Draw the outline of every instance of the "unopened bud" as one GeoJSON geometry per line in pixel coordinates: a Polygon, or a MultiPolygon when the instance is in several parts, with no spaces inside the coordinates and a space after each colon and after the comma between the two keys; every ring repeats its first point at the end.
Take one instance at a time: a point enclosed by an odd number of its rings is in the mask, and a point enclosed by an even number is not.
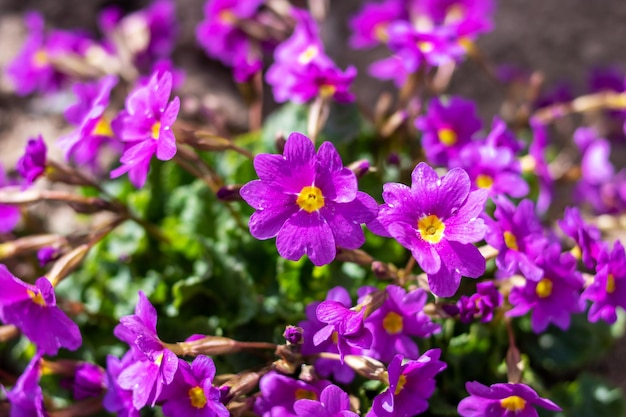
{"type": "Polygon", "coordinates": [[[283,334],[288,344],[293,345],[299,345],[303,343],[303,328],[291,325],[288,325],[285,330],[283,334]]]}
{"type": "Polygon", "coordinates": [[[216,194],[217,198],[222,201],[241,201],[243,200],[240,194],[240,190],[243,185],[227,185],[221,187],[216,194]]]}
{"type": "Polygon", "coordinates": [[[197,356],[201,354],[210,356],[215,355],[234,353],[240,350],[237,341],[229,338],[214,336],[205,336],[204,338],[178,343],[177,344],[182,350],[182,355],[187,356],[197,356]]]}
{"type": "Polygon", "coordinates": [[[351,163],[347,168],[354,172],[357,178],[360,178],[372,170],[373,170],[369,161],[365,159],[363,159],[351,163]]]}
{"type": "Polygon", "coordinates": [[[385,263],[380,261],[373,261],[371,267],[372,271],[378,279],[385,279],[383,280],[396,279],[397,277],[397,269],[394,265],[385,263]]]}
{"type": "Polygon", "coordinates": [[[286,143],[286,139],[283,132],[279,132],[276,134],[275,145],[277,152],[282,154],[284,152],[284,148],[286,143]]]}
{"type": "Polygon", "coordinates": [[[232,378],[225,384],[223,386],[230,386],[229,394],[231,398],[236,398],[246,394],[257,388],[259,380],[263,374],[259,372],[246,372],[239,374],[232,378]]]}

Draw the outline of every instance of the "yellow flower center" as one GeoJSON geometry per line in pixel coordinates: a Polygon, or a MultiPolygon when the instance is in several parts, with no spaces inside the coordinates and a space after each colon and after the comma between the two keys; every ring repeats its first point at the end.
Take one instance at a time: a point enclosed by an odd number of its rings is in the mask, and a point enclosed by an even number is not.
{"type": "Polygon", "coordinates": [[[398,314],[394,312],[390,312],[386,314],[383,320],[383,328],[386,330],[388,334],[397,334],[403,331],[403,318],[398,314]]]}
{"type": "Polygon", "coordinates": [[[32,63],[37,67],[42,67],[48,64],[49,63],[48,54],[43,50],[39,50],[33,54],[32,59],[32,63]]]}
{"type": "Polygon", "coordinates": [[[406,376],[403,374],[401,374],[398,381],[396,388],[394,392],[394,395],[398,395],[401,392],[405,385],[407,381],[406,376]]]}
{"type": "Polygon", "coordinates": [[[508,231],[504,231],[504,241],[507,248],[514,250],[519,250],[517,240],[515,236],[512,232],[508,231]]]}
{"type": "Polygon", "coordinates": [[[493,184],[494,180],[491,176],[483,174],[481,174],[476,177],[476,186],[483,189],[490,189],[493,184]]]}
{"type": "Polygon", "coordinates": [[[321,209],[324,205],[324,198],[321,191],[318,187],[312,186],[305,186],[298,195],[296,202],[300,208],[310,213],[317,210],[321,209]]]}
{"type": "Polygon", "coordinates": [[[98,120],[98,121],[92,132],[93,135],[112,137],[114,133],[113,132],[111,126],[110,121],[107,117],[103,116],[98,120]]]}
{"type": "Polygon", "coordinates": [[[420,41],[416,43],[418,48],[422,53],[428,53],[433,51],[434,49],[434,45],[432,42],[428,41],[420,41]]]}
{"type": "Polygon", "coordinates": [[[509,411],[517,412],[521,411],[525,409],[526,401],[522,398],[518,396],[510,396],[500,400],[501,407],[509,411]]]}
{"type": "Polygon", "coordinates": [[[615,290],[615,279],[613,275],[614,274],[608,274],[607,278],[606,287],[606,292],[609,293],[613,293],[615,290]]]}
{"type": "Polygon", "coordinates": [[[418,222],[418,230],[423,240],[433,244],[439,243],[443,237],[444,232],[445,228],[445,224],[435,215],[430,215],[421,218],[418,222]]]}
{"type": "Polygon", "coordinates": [[[155,364],[159,366],[161,365],[164,355],[165,354],[161,353],[160,354],[159,353],[154,361],[155,364]]]}
{"type": "Polygon", "coordinates": [[[237,19],[233,12],[227,9],[224,9],[218,13],[218,17],[221,22],[227,24],[234,24],[237,20],[237,19]]]}
{"type": "Polygon", "coordinates": [[[161,124],[160,121],[156,121],[153,125],[151,131],[151,135],[152,139],[157,140],[159,139],[160,135],[161,124]]]}
{"type": "Polygon", "coordinates": [[[339,332],[335,331],[331,334],[331,340],[336,346],[338,343],[338,333],[339,332]]]}
{"type": "Polygon", "coordinates": [[[207,403],[207,400],[203,389],[199,386],[196,386],[188,390],[188,395],[192,406],[196,408],[200,409],[204,408],[207,403]]]}
{"type": "Polygon", "coordinates": [[[383,43],[386,43],[389,39],[389,37],[387,29],[387,24],[381,23],[380,23],[376,25],[375,26],[373,30],[374,34],[374,37],[378,40],[383,43]]]}
{"type": "Polygon", "coordinates": [[[295,392],[295,399],[297,400],[302,399],[317,400],[317,396],[316,393],[310,390],[305,389],[301,388],[298,388],[295,392]]]}
{"type": "Polygon", "coordinates": [[[582,252],[580,246],[576,245],[570,250],[570,252],[576,259],[580,260],[582,257],[582,252]]]}
{"type": "Polygon", "coordinates": [[[327,98],[331,97],[335,94],[336,90],[336,87],[332,85],[328,84],[324,84],[319,87],[319,95],[323,98],[327,98]]]}
{"type": "Polygon", "coordinates": [[[47,307],[46,301],[44,299],[40,291],[35,292],[35,291],[30,290],[26,290],[31,299],[33,303],[34,303],[42,307],[47,307]]]}
{"type": "Polygon", "coordinates": [[[553,286],[553,284],[551,280],[547,278],[542,278],[537,284],[536,289],[535,291],[538,297],[542,298],[546,298],[550,296],[552,292],[553,286]]]}
{"type": "Polygon", "coordinates": [[[310,63],[319,53],[319,49],[318,47],[314,45],[310,45],[309,47],[298,56],[298,61],[301,65],[305,65],[310,63]]]}
{"type": "Polygon", "coordinates": [[[457,135],[454,130],[453,130],[449,128],[443,128],[438,130],[438,137],[440,142],[446,146],[450,146],[454,145],[457,141],[457,135]]]}
{"type": "Polygon", "coordinates": [[[461,21],[465,16],[466,12],[464,6],[460,4],[453,4],[446,10],[445,23],[452,23],[461,21]]]}

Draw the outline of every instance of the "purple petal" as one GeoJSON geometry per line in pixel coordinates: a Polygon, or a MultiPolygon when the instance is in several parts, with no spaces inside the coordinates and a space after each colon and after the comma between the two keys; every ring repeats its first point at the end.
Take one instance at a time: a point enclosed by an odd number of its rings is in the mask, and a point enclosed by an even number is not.
{"type": "Polygon", "coordinates": [[[297,416],[302,417],[333,417],[329,413],[324,407],[321,403],[313,400],[305,399],[300,399],[295,402],[293,407],[295,412],[297,416]]]}
{"type": "Polygon", "coordinates": [[[437,250],[444,264],[450,269],[456,270],[464,276],[476,278],[482,275],[485,271],[486,263],[485,259],[477,248],[471,244],[463,244],[453,241],[448,241],[444,239],[438,245],[437,250]]]}
{"type": "Polygon", "coordinates": [[[317,159],[317,166],[316,185],[322,189],[325,197],[338,203],[346,203],[352,201],[356,196],[358,186],[356,176],[351,170],[344,168],[340,157],[332,143],[328,142],[324,142],[318,150],[317,159]]]}
{"type": "Polygon", "coordinates": [[[315,266],[320,266],[330,263],[336,257],[336,249],[335,242],[332,231],[325,219],[317,212],[309,213],[302,209],[286,221],[280,230],[277,237],[277,248],[280,255],[285,258],[294,261],[298,260],[306,253],[315,266]]]}
{"type": "Polygon", "coordinates": [[[460,272],[448,269],[446,265],[442,263],[441,268],[434,274],[427,274],[430,289],[432,293],[439,297],[450,297],[454,295],[459,287],[461,278],[460,272]]]}
{"type": "Polygon", "coordinates": [[[328,385],[322,392],[320,396],[321,403],[325,405],[326,410],[332,415],[344,410],[349,410],[350,408],[349,396],[342,389],[335,385],[328,385]]]}
{"type": "Polygon", "coordinates": [[[271,207],[264,210],[256,211],[251,217],[249,223],[250,233],[256,238],[262,240],[272,238],[278,235],[281,229],[291,217],[298,213],[298,207],[294,204],[284,204],[283,206],[277,207],[271,207]]]}
{"type": "Polygon", "coordinates": [[[327,205],[320,210],[321,214],[329,224],[335,239],[335,244],[338,246],[349,249],[358,249],[365,241],[365,237],[360,225],[354,222],[351,218],[346,216],[342,206],[331,203],[331,206],[327,205]]]}

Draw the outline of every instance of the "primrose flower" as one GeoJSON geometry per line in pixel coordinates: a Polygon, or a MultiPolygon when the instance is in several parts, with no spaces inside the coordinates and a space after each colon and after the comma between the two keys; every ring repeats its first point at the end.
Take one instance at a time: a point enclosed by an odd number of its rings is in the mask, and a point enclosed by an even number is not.
{"type": "Polygon", "coordinates": [[[126,99],[126,108],[112,123],[113,130],[126,145],[120,160],[123,165],[109,173],[111,178],[116,178],[128,172],[130,180],[137,188],[141,188],[145,183],[151,158],[156,154],[157,159],[165,161],[173,158],[176,153],[176,140],[172,131],[172,127],[177,117],[180,106],[179,98],[175,97],[170,103],[169,99],[172,87],[172,75],[168,72],[155,72],[147,85],[136,88],[126,99]]]}
{"type": "Polygon", "coordinates": [[[161,398],[163,402],[162,408],[164,416],[227,417],[231,414],[220,401],[220,391],[212,385],[216,370],[212,359],[203,355],[199,355],[194,360],[191,365],[187,362],[179,359],[179,366],[172,383],[166,387],[161,398]]]}
{"type": "Polygon", "coordinates": [[[488,387],[476,381],[466,382],[466,388],[471,397],[464,398],[458,405],[458,412],[461,417],[535,417],[538,415],[535,407],[541,407],[551,411],[561,411],[561,408],[551,401],[547,399],[539,397],[535,391],[527,385],[519,383],[500,383],[494,384],[488,387]]]}
{"type": "Polygon", "coordinates": [[[358,415],[350,410],[350,402],[348,394],[336,385],[329,385],[322,390],[319,400],[304,398],[296,401],[294,405],[294,410],[298,417],[358,417],[358,415]]]}
{"type": "Polygon", "coordinates": [[[566,207],[563,219],[557,222],[562,231],[577,244],[571,252],[578,258],[582,257],[584,265],[588,268],[594,268],[603,248],[600,230],[596,227],[585,222],[582,217],[577,207],[566,207]]]}
{"type": "Polygon", "coordinates": [[[44,417],[48,415],[45,410],[43,393],[39,383],[42,372],[42,366],[41,361],[42,353],[38,352],[31,360],[28,365],[11,390],[6,392],[6,396],[11,406],[11,416],[21,416],[44,417]]]}
{"type": "Polygon", "coordinates": [[[254,404],[254,412],[263,417],[297,417],[294,408],[295,401],[303,399],[318,400],[323,389],[330,384],[328,381],[320,380],[310,383],[301,380],[297,380],[273,371],[263,375],[259,383],[260,396],[257,397],[254,404]]]}
{"type": "Polygon", "coordinates": [[[121,417],[139,417],[140,413],[138,409],[133,404],[133,391],[124,389],[119,385],[118,380],[119,374],[130,365],[134,362],[133,351],[128,351],[121,360],[112,355],[107,355],[106,378],[106,382],[107,388],[106,393],[103,399],[103,406],[108,412],[115,413],[121,417]]]}
{"type": "Polygon", "coordinates": [[[26,181],[25,186],[29,186],[39,177],[44,174],[46,167],[46,163],[47,147],[40,134],[36,139],[34,138],[29,139],[25,149],[25,154],[18,160],[16,168],[18,172],[26,181]]]}
{"type": "Polygon", "coordinates": [[[78,327],[61,309],[56,306],[56,300],[53,286],[46,277],[38,278],[34,285],[28,284],[13,276],[4,265],[0,264],[0,313],[0,319],[7,324],[12,324],[19,328],[25,336],[37,346],[38,352],[53,356],[57,354],[60,347],[64,347],[70,350],[77,350],[83,342],[78,327]]]}
{"type": "Polygon", "coordinates": [[[583,312],[585,304],[579,298],[584,282],[580,273],[575,270],[577,260],[569,253],[560,253],[560,244],[554,243],[544,249],[542,253],[537,258],[537,264],[543,271],[543,277],[538,281],[525,280],[525,285],[513,287],[509,296],[509,301],[514,307],[507,312],[507,316],[522,316],[531,310],[531,329],[538,334],[544,331],[551,322],[563,330],[569,327],[571,320],[571,314],[583,312]]]}
{"type": "Polygon", "coordinates": [[[284,102],[288,100],[300,103],[306,102],[317,96],[325,98],[332,98],[341,103],[347,103],[354,100],[354,96],[348,91],[351,83],[356,75],[356,68],[348,67],[345,72],[340,71],[333,62],[324,52],[316,23],[310,14],[304,10],[293,8],[292,13],[297,22],[293,34],[276,48],[274,55],[275,62],[267,71],[266,80],[272,87],[276,102],[284,102]]]}
{"type": "Polygon", "coordinates": [[[355,174],[343,166],[341,159],[334,146],[329,142],[322,143],[316,155],[313,143],[304,135],[294,132],[289,136],[284,149],[283,156],[271,154],[258,154],[253,161],[259,179],[245,184],[240,191],[242,198],[257,211],[251,217],[249,225],[251,234],[258,239],[277,237],[277,248],[280,255],[288,260],[298,260],[305,254],[318,266],[330,263],[336,257],[336,245],[351,250],[359,247],[366,241],[360,224],[373,220],[376,215],[377,205],[374,199],[365,193],[357,191],[357,180],[355,174]]]}
{"type": "MultiPolygon", "coordinates": [[[[0,204],[0,233],[6,233],[12,231],[20,220],[21,216],[20,208],[17,206],[0,204]]],[[[0,189],[4,187],[14,185],[6,176],[4,168],[2,164],[0,164],[0,189]]]]}
{"type": "Polygon", "coordinates": [[[133,407],[140,409],[147,404],[154,406],[164,387],[172,383],[178,366],[178,359],[176,355],[164,346],[158,337],[156,331],[157,313],[143,292],[139,290],[139,298],[134,315],[122,317],[119,324],[114,331],[116,336],[130,345],[132,349],[135,362],[129,365],[119,374],[117,382],[123,390],[133,390],[133,407]]]}
{"type": "Polygon", "coordinates": [[[393,237],[403,246],[411,250],[413,256],[427,275],[431,291],[437,296],[446,297],[453,296],[460,284],[461,275],[476,278],[485,272],[485,259],[472,243],[482,240],[487,229],[479,215],[483,210],[487,195],[486,190],[470,191],[470,180],[466,172],[459,168],[452,169],[442,179],[427,163],[419,163],[412,172],[412,187],[396,183],[386,183],[383,188],[383,198],[386,202],[380,207],[377,222],[368,225],[375,233],[393,237]]]}
{"type": "Polygon", "coordinates": [[[422,311],[427,301],[427,292],[420,288],[407,293],[401,286],[389,285],[385,289],[388,296],[382,306],[374,311],[365,321],[365,326],[372,332],[373,340],[370,350],[365,354],[386,363],[390,361],[396,353],[401,354],[408,359],[416,359],[419,355],[418,345],[414,342],[414,337],[426,338],[440,331],[440,326],[432,322],[429,316],[422,311]]]}
{"type": "Polygon", "coordinates": [[[486,281],[477,284],[477,292],[470,296],[462,295],[456,304],[459,310],[460,320],[464,323],[469,323],[476,318],[480,318],[482,322],[488,322],[492,320],[495,309],[503,303],[503,296],[494,285],[492,281],[486,281]]]}
{"type": "Polygon", "coordinates": [[[111,75],[94,82],[76,83],[72,86],[78,101],[67,109],[64,115],[68,122],[76,126],[76,130],[68,135],[61,138],[58,142],[59,147],[64,150],[66,160],[74,160],[79,166],[87,165],[94,171],[98,172],[98,158],[101,149],[106,143],[116,148],[120,147],[111,127],[111,120],[105,113],[108,107],[110,93],[118,81],[117,77],[111,75]]]}
{"type": "MultiPolygon", "coordinates": [[[[298,326],[302,328],[304,339],[301,351],[303,355],[310,355],[321,352],[339,353],[338,346],[339,339],[335,337],[329,337],[331,338],[314,345],[314,335],[328,324],[319,321],[316,314],[316,310],[321,302],[315,301],[306,306],[306,314],[307,320],[298,323],[298,326]]],[[[314,362],[316,373],[322,377],[326,378],[332,375],[337,382],[346,383],[350,383],[353,379],[355,375],[354,371],[347,365],[333,359],[319,358],[314,362]]],[[[348,291],[344,288],[339,286],[329,290],[326,297],[326,301],[336,301],[348,309],[353,305],[348,291]]],[[[346,354],[361,354],[363,349],[348,346],[349,350],[346,354]]]]}
{"type": "Polygon", "coordinates": [[[387,43],[389,39],[388,26],[393,22],[397,20],[408,20],[408,12],[403,1],[399,0],[390,0],[380,3],[366,3],[358,14],[350,19],[349,25],[352,32],[349,42],[351,47],[357,49],[372,47],[380,43],[387,43]]]}
{"type": "Polygon", "coordinates": [[[509,277],[520,271],[527,279],[538,281],[542,276],[542,270],[536,264],[534,260],[547,244],[547,240],[544,236],[542,227],[535,211],[534,204],[531,200],[522,200],[517,207],[502,195],[494,199],[496,206],[494,213],[495,221],[485,215],[485,220],[489,228],[485,240],[497,250],[496,265],[499,270],[497,274],[501,277],[509,277]]]}
{"type": "Polygon", "coordinates": [[[616,241],[612,250],[609,252],[608,248],[604,248],[599,257],[597,268],[597,272],[591,285],[585,289],[581,298],[592,302],[588,315],[589,321],[595,322],[600,319],[612,324],[617,320],[616,310],[617,306],[626,309],[626,256],[623,245],[620,241],[616,241]]]}
{"type": "Polygon", "coordinates": [[[428,407],[428,400],[434,392],[436,387],[435,376],[447,367],[446,363],[439,360],[441,353],[440,349],[432,349],[427,351],[416,360],[410,360],[403,363],[403,355],[395,355],[388,367],[387,376],[389,388],[374,398],[371,411],[365,417],[411,417],[426,411],[428,407]]]}
{"type": "Polygon", "coordinates": [[[78,400],[100,396],[106,388],[105,371],[99,366],[95,364],[85,362],[80,364],[77,366],[73,384],[74,399],[78,400]]]}
{"type": "Polygon", "coordinates": [[[451,160],[455,160],[463,146],[471,142],[473,136],[481,127],[481,122],[478,117],[475,103],[458,97],[452,97],[446,102],[436,97],[430,101],[426,115],[418,117],[415,121],[416,128],[422,132],[422,147],[430,163],[437,165],[447,166],[451,160]]]}

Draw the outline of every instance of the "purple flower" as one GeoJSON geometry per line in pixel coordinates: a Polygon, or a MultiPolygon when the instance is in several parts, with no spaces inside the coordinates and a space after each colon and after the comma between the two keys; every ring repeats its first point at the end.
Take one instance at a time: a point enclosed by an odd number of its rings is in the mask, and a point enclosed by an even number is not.
{"type": "Polygon", "coordinates": [[[321,393],[319,400],[310,399],[304,398],[296,401],[294,405],[294,409],[297,416],[302,417],[358,417],[358,415],[350,410],[350,402],[348,394],[335,385],[328,385],[321,393]]]}
{"type": "Polygon", "coordinates": [[[174,48],[178,31],[178,25],[176,19],[176,5],[174,1],[168,0],[155,0],[148,7],[125,17],[124,21],[128,22],[129,26],[141,24],[145,26],[144,30],[148,35],[148,39],[143,49],[134,51],[136,65],[143,70],[148,70],[157,62],[161,59],[169,58],[174,48]]]}
{"type": "MultiPolygon", "coordinates": [[[[21,216],[20,208],[17,206],[0,204],[0,233],[7,233],[12,231],[20,220],[21,216]]],[[[0,162],[0,189],[4,187],[14,185],[6,176],[3,165],[0,162]]]]}
{"type": "Polygon", "coordinates": [[[77,367],[73,384],[74,399],[81,400],[100,396],[106,388],[105,371],[100,366],[90,363],[80,363],[77,367]]]}
{"type": "Polygon", "coordinates": [[[82,339],[78,327],[63,311],[56,306],[56,300],[53,286],[46,277],[38,278],[34,285],[25,283],[11,274],[5,266],[0,263],[0,286],[2,290],[0,294],[0,319],[7,324],[12,324],[19,328],[25,336],[31,340],[37,347],[39,353],[55,356],[61,346],[74,351],[82,345],[82,339]]]}
{"type": "Polygon", "coordinates": [[[44,417],[48,415],[44,408],[44,399],[42,390],[39,384],[42,372],[41,365],[41,352],[38,352],[31,360],[29,364],[10,391],[5,394],[11,405],[11,416],[44,417]]]}
{"type": "Polygon", "coordinates": [[[227,417],[231,414],[220,401],[220,391],[212,385],[216,370],[213,360],[207,356],[199,355],[194,360],[191,365],[187,362],[179,359],[179,366],[172,383],[166,387],[161,398],[163,413],[166,416],[227,417]]]}
{"type": "Polygon", "coordinates": [[[388,27],[390,23],[396,20],[404,20],[408,19],[408,12],[403,2],[399,0],[388,0],[381,3],[366,3],[358,14],[350,19],[349,25],[352,32],[349,42],[351,47],[356,49],[367,48],[377,45],[379,43],[387,43],[389,39],[388,27]]]}
{"type": "Polygon", "coordinates": [[[46,163],[47,147],[41,135],[36,138],[30,138],[26,146],[24,155],[18,160],[16,168],[18,173],[26,180],[24,185],[25,187],[29,186],[39,177],[44,174],[46,167],[46,163]]]}
{"type": "Polygon", "coordinates": [[[145,183],[151,158],[156,154],[157,159],[165,161],[173,158],[176,153],[176,140],[172,131],[172,127],[178,114],[180,103],[178,96],[169,102],[172,85],[172,75],[168,72],[161,73],[155,72],[147,85],[138,87],[130,93],[126,100],[126,108],[113,122],[113,131],[124,141],[126,146],[121,158],[122,166],[114,170],[110,174],[111,178],[116,178],[128,172],[130,180],[137,188],[141,188],[145,183]]]}
{"type": "Polygon", "coordinates": [[[476,318],[480,318],[482,322],[488,322],[492,320],[494,311],[503,303],[503,296],[494,285],[492,281],[486,281],[477,284],[477,292],[470,296],[462,295],[456,304],[459,311],[460,318],[463,323],[469,323],[476,318]]]}
{"type": "Polygon", "coordinates": [[[271,371],[262,377],[259,383],[259,387],[261,395],[257,397],[254,406],[254,412],[264,417],[297,417],[294,410],[294,403],[298,400],[304,399],[317,400],[320,396],[322,390],[329,385],[329,382],[321,380],[310,384],[301,380],[296,380],[287,376],[279,374],[275,371],[271,371]]]}
{"type": "Polygon", "coordinates": [[[422,132],[422,147],[428,159],[432,164],[446,166],[452,160],[456,159],[462,147],[471,142],[473,136],[481,127],[481,123],[478,117],[475,103],[458,97],[451,97],[448,102],[443,102],[438,98],[433,98],[429,104],[427,114],[416,119],[415,124],[416,128],[422,132]]]}
{"type": "Polygon", "coordinates": [[[57,248],[48,246],[42,248],[37,252],[37,256],[40,266],[43,267],[59,257],[61,251],[57,248]]]}
{"type": "Polygon", "coordinates": [[[428,399],[434,393],[436,385],[434,377],[448,366],[444,362],[439,360],[441,353],[440,349],[432,349],[425,352],[419,359],[406,361],[403,365],[403,356],[395,355],[388,367],[388,380],[389,388],[374,398],[372,408],[366,417],[410,417],[423,412],[428,409],[428,399]]]}
{"type": "Polygon", "coordinates": [[[350,85],[356,74],[356,68],[348,67],[345,72],[340,71],[330,58],[324,53],[322,44],[315,21],[308,12],[300,9],[295,8],[291,11],[297,23],[292,36],[277,47],[274,54],[275,62],[267,71],[266,80],[272,87],[276,102],[284,102],[288,100],[300,103],[306,102],[317,96],[327,98],[331,97],[338,102],[347,103],[354,100],[354,96],[348,91],[350,85]]]}
{"type": "Polygon", "coordinates": [[[552,411],[561,411],[561,408],[549,400],[539,397],[535,391],[527,385],[519,383],[500,383],[494,384],[488,387],[478,382],[475,381],[466,383],[466,388],[471,397],[464,398],[458,405],[458,412],[461,417],[534,417],[538,416],[535,405],[552,411]]]}
{"type": "Polygon", "coordinates": [[[537,264],[543,271],[543,277],[538,281],[526,280],[524,286],[514,286],[509,296],[509,302],[514,307],[505,314],[513,317],[523,315],[531,310],[531,328],[537,334],[543,332],[551,322],[563,330],[569,327],[571,319],[571,314],[582,312],[585,304],[579,298],[583,285],[582,276],[575,269],[577,260],[569,253],[561,253],[559,244],[555,243],[547,247],[543,251],[537,258],[537,264]]]}
{"type": "Polygon", "coordinates": [[[61,138],[58,143],[59,147],[64,150],[66,160],[73,160],[80,166],[87,165],[95,172],[99,171],[98,160],[101,148],[105,145],[112,145],[117,151],[120,147],[111,127],[111,120],[105,113],[109,104],[110,93],[117,83],[117,77],[111,75],[94,82],[74,83],[73,90],[79,100],[65,111],[65,116],[68,121],[77,127],[75,131],[68,135],[61,138]]]}
{"type": "Polygon", "coordinates": [[[330,339],[337,338],[337,346],[341,361],[343,363],[344,356],[350,352],[350,347],[363,349],[367,349],[371,346],[372,340],[372,335],[369,329],[365,327],[363,322],[365,313],[365,309],[361,309],[357,308],[358,311],[353,311],[345,307],[342,303],[332,300],[328,300],[319,304],[316,309],[316,315],[319,321],[327,325],[316,332],[313,338],[313,342],[316,346],[330,339]]]}
{"type": "Polygon", "coordinates": [[[575,242],[576,246],[572,251],[578,259],[582,257],[584,265],[588,268],[594,268],[597,262],[603,246],[601,240],[601,233],[595,226],[585,223],[577,207],[566,207],[563,219],[557,222],[562,231],[575,242]]]}
{"type": "Polygon", "coordinates": [[[243,186],[240,192],[243,199],[257,211],[251,217],[249,225],[251,234],[258,239],[277,237],[277,248],[280,255],[288,260],[298,260],[305,254],[318,266],[330,263],[336,257],[336,245],[351,250],[359,247],[366,241],[360,224],[371,221],[376,215],[376,202],[371,196],[357,190],[357,179],[353,172],[344,167],[335,147],[329,142],[322,143],[316,155],[313,143],[304,135],[294,132],[288,138],[282,156],[273,154],[258,154],[254,160],[255,169],[260,179],[250,182],[243,186]]]}
{"type": "Polygon", "coordinates": [[[427,164],[420,162],[412,172],[412,184],[410,188],[404,184],[390,183],[385,184],[383,190],[383,198],[386,202],[380,208],[377,220],[381,227],[373,223],[370,227],[377,233],[395,238],[400,244],[409,249],[419,265],[427,274],[431,291],[437,296],[446,297],[453,296],[460,284],[461,275],[476,278],[485,272],[485,259],[471,242],[481,241],[487,228],[479,216],[483,210],[487,195],[485,190],[470,191],[471,184],[467,173],[459,168],[452,169],[442,178],[427,164]]]}
{"type": "Polygon", "coordinates": [[[543,234],[543,229],[538,218],[532,200],[522,200],[516,208],[511,201],[501,196],[494,199],[496,206],[494,214],[495,221],[485,215],[485,221],[489,227],[485,240],[499,252],[496,258],[496,265],[499,270],[497,274],[501,277],[509,277],[520,271],[527,279],[538,281],[542,275],[542,270],[536,264],[534,260],[547,244],[547,240],[543,234]]]}
{"type": "Polygon", "coordinates": [[[133,406],[138,409],[148,404],[154,406],[164,387],[172,382],[178,366],[178,359],[175,354],[165,347],[158,337],[156,331],[157,313],[143,292],[139,290],[139,298],[134,315],[122,317],[119,324],[115,329],[115,335],[130,345],[133,351],[134,363],[130,364],[119,374],[117,382],[123,390],[133,390],[133,406]]]}
{"type": "MultiPolygon", "coordinates": [[[[306,312],[307,320],[297,324],[303,329],[304,340],[301,351],[303,355],[310,355],[321,352],[339,353],[338,348],[338,337],[332,337],[316,345],[313,342],[313,336],[321,329],[326,327],[326,323],[319,321],[316,314],[316,310],[321,302],[315,301],[306,306],[306,312]]],[[[326,378],[332,375],[335,380],[342,383],[350,383],[353,379],[355,375],[354,371],[348,366],[332,359],[318,358],[314,362],[316,373],[322,377],[326,378]]],[[[344,307],[349,308],[353,305],[348,291],[342,287],[334,287],[328,291],[326,298],[327,302],[331,300],[341,303],[344,307]]],[[[363,349],[349,347],[349,352],[345,354],[361,354],[363,349]]]]}
{"type": "Polygon", "coordinates": [[[107,355],[107,366],[106,370],[107,384],[107,390],[103,400],[103,407],[108,411],[114,413],[121,417],[139,417],[139,410],[133,404],[133,392],[130,390],[126,390],[121,387],[118,382],[119,374],[131,364],[134,363],[133,352],[129,350],[121,360],[112,355],[107,355]]]}
{"type": "Polygon", "coordinates": [[[531,118],[529,122],[533,135],[533,139],[529,147],[529,155],[533,158],[534,171],[537,176],[539,184],[539,193],[537,201],[537,209],[539,213],[544,213],[548,208],[551,202],[553,193],[554,182],[550,173],[545,153],[549,141],[547,127],[543,122],[536,118],[531,118]]]}
{"type": "Polygon", "coordinates": [[[373,340],[370,350],[365,354],[387,363],[391,360],[396,353],[403,355],[406,359],[416,359],[419,355],[418,347],[413,338],[416,337],[425,338],[440,331],[440,326],[432,322],[429,316],[422,311],[427,301],[427,294],[424,290],[419,288],[411,291],[407,294],[403,288],[393,285],[388,285],[385,289],[388,296],[383,305],[371,314],[365,321],[365,326],[372,332],[373,340]]]}
{"type": "Polygon", "coordinates": [[[614,323],[617,319],[616,310],[617,306],[626,309],[626,256],[624,252],[624,247],[620,241],[616,241],[610,253],[607,247],[600,253],[596,275],[590,286],[586,288],[582,294],[581,298],[592,302],[588,315],[589,321],[595,322],[601,319],[609,323],[614,323]]]}

